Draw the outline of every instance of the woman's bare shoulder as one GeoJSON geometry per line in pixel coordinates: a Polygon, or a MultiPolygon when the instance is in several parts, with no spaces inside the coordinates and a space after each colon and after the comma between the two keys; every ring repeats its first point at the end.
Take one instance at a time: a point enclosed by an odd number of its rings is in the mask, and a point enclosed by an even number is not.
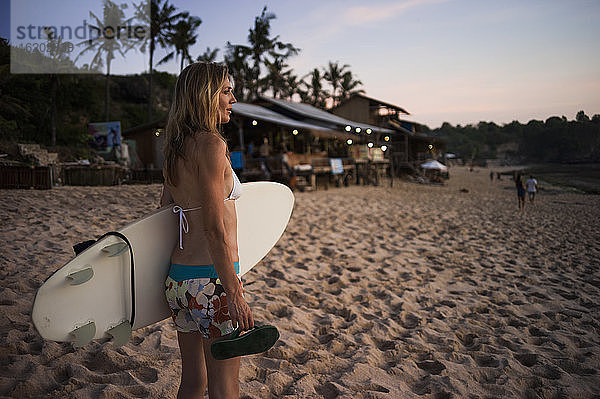
{"type": "Polygon", "coordinates": [[[203,164],[207,162],[212,163],[226,156],[226,143],[221,137],[213,133],[198,133],[191,141],[187,152],[195,163],[203,164]]]}
{"type": "Polygon", "coordinates": [[[202,151],[210,151],[221,150],[225,151],[226,147],[225,141],[218,135],[214,133],[206,132],[200,132],[193,136],[191,143],[193,147],[193,152],[202,151]]]}

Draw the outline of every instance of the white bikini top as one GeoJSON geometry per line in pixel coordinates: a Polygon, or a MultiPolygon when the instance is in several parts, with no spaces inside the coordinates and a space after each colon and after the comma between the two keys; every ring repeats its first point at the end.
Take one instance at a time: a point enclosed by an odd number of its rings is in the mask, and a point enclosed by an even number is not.
{"type": "MultiPolygon", "coordinates": [[[[179,248],[183,250],[182,242],[183,234],[189,232],[189,225],[186,217],[185,212],[197,210],[201,208],[201,206],[187,209],[184,209],[177,205],[173,206],[173,213],[179,213],[179,248]]],[[[232,169],[233,179],[233,186],[231,191],[228,197],[223,200],[225,201],[232,200],[236,200],[240,198],[242,193],[242,185],[240,181],[235,172],[232,169]]]]}
{"type": "Polygon", "coordinates": [[[232,170],[233,178],[233,186],[231,191],[229,195],[225,200],[225,201],[230,200],[236,200],[240,198],[242,193],[242,185],[235,172],[235,171],[232,170]]]}

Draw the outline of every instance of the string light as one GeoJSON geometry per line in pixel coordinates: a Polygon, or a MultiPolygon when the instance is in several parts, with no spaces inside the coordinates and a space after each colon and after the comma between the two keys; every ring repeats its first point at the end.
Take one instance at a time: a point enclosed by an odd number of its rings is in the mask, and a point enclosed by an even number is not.
{"type": "Polygon", "coordinates": [[[348,145],[350,145],[354,142],[353,141],[352,139],[348,139],[347,142],[348,145]]]}
{"type": "Polygon", "coordinates": [[[347,125],[345,128],[346,131],[350,132],[352,128],[350,127],[352,126],[347,125]]]}
{"type": "Polygon", "coordinates": [[[298,135],[299,133],[297,129],[294,129],[292,132],[293,135],[298,135]]]}
{"type": "Polygon", "coordinates": [[[253,126],[257,126],[258,122],[255,120],[253,120],[252,123],[253,126]]]}

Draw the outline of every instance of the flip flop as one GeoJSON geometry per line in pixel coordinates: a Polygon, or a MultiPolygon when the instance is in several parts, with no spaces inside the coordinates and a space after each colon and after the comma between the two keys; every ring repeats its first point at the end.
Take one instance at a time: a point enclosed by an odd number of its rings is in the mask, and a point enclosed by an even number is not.
{"type": "Polygon", "coordinates": [[[240,330],[238,329],[231,333],[230,337],[214,342],[211,346],[211,352],[213,357],[218,360],[223,360],[231,358],[265,352],[273,346],[279,338],[279,333],[276,327],[269,325],[257,326],[251,330],[240,336],[240,330]]]}

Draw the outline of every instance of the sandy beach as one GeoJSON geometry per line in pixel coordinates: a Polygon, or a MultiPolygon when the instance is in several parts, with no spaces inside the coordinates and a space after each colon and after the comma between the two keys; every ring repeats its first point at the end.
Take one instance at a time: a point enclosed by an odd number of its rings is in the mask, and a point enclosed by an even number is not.
{"type": "MultiPolygon", "coordinates": [[[[454,167],[446,186],[431,186],[395,180],[393,186],[354,186],[296,194],[296,205],[288,228],[274,250],[244,278],[246,296],[257,320],[278,326],[281,340],[267,353],[242,359],[241,398],[598,398],[600,394],[600,196],[544,191],[520,214],[512,180],[490,181],[489,170],[454,167]]],[[[167,320],[137,331],[128,345],[116,349],[109,343],[95,341],[78,350],[70,344],[42,340],[31,323],[31,308],[36,291],[47,277],[74,256],[71,245],[118,228],[152,211],[159,200],[160,186],[58,187],[48,191],[0,190],[0,226],[0,398],[174,398],[179,384],[180,362],[174,328],[167,320]]]]}

